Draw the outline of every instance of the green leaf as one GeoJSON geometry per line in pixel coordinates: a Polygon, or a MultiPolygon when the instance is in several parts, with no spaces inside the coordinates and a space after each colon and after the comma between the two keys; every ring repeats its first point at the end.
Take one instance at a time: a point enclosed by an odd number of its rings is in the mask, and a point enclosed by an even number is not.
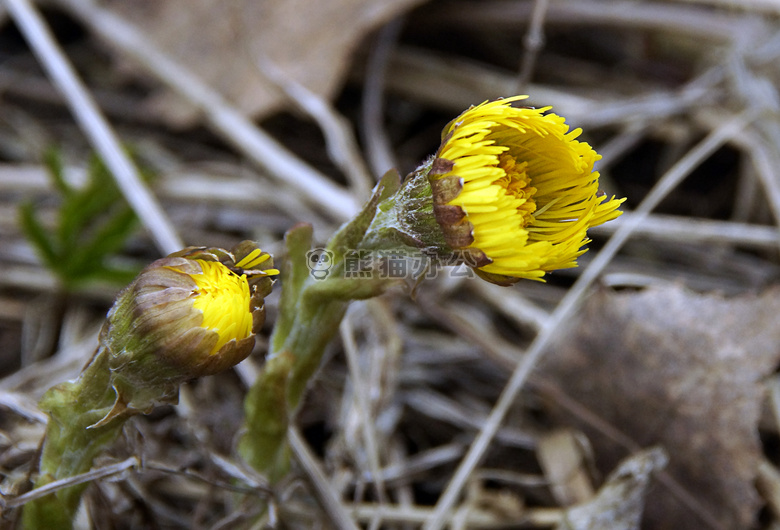
{"type": "Polygon", "coordinates": [[[50,237],[47,231],[41,224],[36,216],[34,205],[30,202],[25,202],[20,207],[20,221],[22,230],[27,238],[39,253],[41,258],[45,265],[51,268],[56,268],[58,261],[58,254],[50,237]]]}
{"type": "Polygon", "coordinates": [[[102,226],[95,231],[87,241],[82,240],[74,250],[68,261],[71,274],[75,280],[82,281],[90,279],[94,275],[106,269],[103,263],[106,256],[116,253],[124,246],[125,242],[137,226],[135,213],[126,206],[114,215],[103,222],[102,226]]]}
{"type": "Polygon", "coordinates": [[[64,178],[64,169],[61,158],[58,151],[55,149],[47,149],[43,156],[43,163],[47,168],[55,186],[60,193],[64,196],[68,196],[73,192],[73,188],[68,185],[64,178]]]}
{"type": "Polygon", "coordinates": [[[60,156],[54,149],[45,154],[44,161],[55,188],[61,197],[56,226],[51,230],[44,227],[38,218],[33,203],[26,203],[20,207],[20,219],[25,234],[38,251],[45,265],[56,274],[66,289],[74,289],[89,281],[100,280],[125,284],[137,273],[120,267],[107,265],[108,257],[119,252],[138,227],[136,216],[127,204],[107,168],[97,156],[90,158],[87,185],[78,189],[71,187],[64,178],[64,171],[60,156]]]}
{"type": "Polygon", "coordinates": [[[90,280],[101,281],[117,285],[127,285],[138,275],[139,271],[137,268],[102,267],[102,268],[94,273],[90,278],[90,280]]]}
{"type": "Polygon", "coordinates": [[[60,241],[64,247],[69,247],[77,244],[84,231],[94,224],[99,217],[112,208],[112,206],[124,200],[113,179],[101,161],[94,156],[90,162],[87,185],[82,190],[75,190],[66,197],[60,211],[60,228],[59,233],[60,241]]]}

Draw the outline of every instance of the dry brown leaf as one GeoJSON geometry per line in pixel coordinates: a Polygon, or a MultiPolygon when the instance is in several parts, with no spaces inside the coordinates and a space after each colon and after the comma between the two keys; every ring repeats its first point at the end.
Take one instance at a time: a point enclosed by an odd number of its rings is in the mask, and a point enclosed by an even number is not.
{"type": "MultiPolygon", "coordinates": [[[[222,2],[211,0],[136,0],[132,1],[110,0],[107,5],[142,29],[155,44],[222,94],[248,115],[260,117],[285,106],[285,96],[263,77],[258,66],[258,58],[270,60],[289,77],[321,96],[329,99],[340,88],[347,70],[349,57],[367,33],[387,21],[425,0],[260,0],[236,2],[222,2]]],[[[192,111],[174,96],[162,96],[154,106],[174,123],[182,125],[195,117],[192,111]]]]}
{"type": "MultiPolygon", "coordinates": [[[[670,456],[669,473],[693,495],[703,509],[726,528],[748,528],[754,520],[760,501],[754,486],[761,454],[757,426],[763,396],[760,381],[774,369],[780,357],[780,290],[776,288],[758,296],[723,297],[697,294],[674,286],[617,294],[605,290],[590,297],[577,320],[550,351],[541,373],[557,381],[566,392],[643,446],[660,445],[670,456]]],[[[707,526],[666,487],[655,487],[647,499],[646,516],[649,528],[702,528],[707,526]]],[[[610,471],[627,451],[582,425],[591,436],[601,468],[610,471]]]]}
{"type": "Polygon", "coordinates": [[[621,530],[634,530],[639,528],[644,506],[645,495],[651,476],[665,467],[669,459],[661,448],[652,448],[638,453],[625,460],[609,476],[595,498],[590,501],[568,509],[558,530],[594,530],[598,529],[621,530]]]}

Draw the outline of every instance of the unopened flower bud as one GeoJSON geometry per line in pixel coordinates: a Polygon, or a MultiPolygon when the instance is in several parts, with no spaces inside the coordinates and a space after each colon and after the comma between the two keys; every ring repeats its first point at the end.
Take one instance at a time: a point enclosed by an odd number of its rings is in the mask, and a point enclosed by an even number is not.
{"type": "MultiPolygon", "coordinates": [[[[253,242],[245,241],[230,251],[216,248],[188,248],[152,263],[118,296],[101,331],[99,348],[77,380],[58,384],[46,392],[38,406],[50,415],[35,487],[87,472],[100,451],[118,436],[126,420],[136,414],[150,411],[156,404],[176,402],[180,384],[193,378],[213,374],[236,364],[252,353],[256,334],[264,322],[264,297],[269,294],[273,275],[277,274],[270,255],[261,251],[253,242]]],[[[24,506],[24,528],[70,528],[86,484],[78,484],[41,497],[24,506]]]]}
{"type": "Polygon", "coordinates": [[[247,241],[230,251],[213,248],[189,248],[153,262],[119,295],[101,332],[101,343],[110,353],[109,364],[117,380],[138,387],[160,384],[177,384],[190,379],[216,373],[235,365],[251,354],[255,341],[255,335],[264,323],[264,297],[269,294],[273,275],[278,274],[269,255],[247,241]]]}

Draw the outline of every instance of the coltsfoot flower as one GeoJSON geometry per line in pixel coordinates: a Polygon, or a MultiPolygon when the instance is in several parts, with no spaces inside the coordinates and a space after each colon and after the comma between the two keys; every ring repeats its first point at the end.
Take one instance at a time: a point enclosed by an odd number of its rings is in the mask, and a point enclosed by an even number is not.
{"type": "MultiPolygon", "coordinates": [[[[58,384],[47,391],[38,405],[50,416],[35,485],[40,487],[53,481],[87,472],[98,454],[118,436],[126,420],[136,414],[148,412],[159,403],[176,403],[180,384],[197,377],[214,374],[238,363],[251,353],[255,339],[264,319],[264,297],[271,291],[272,275],[278,274],[270,256],[246,240],[230,251],[216,248],[188,248],[152,263],[118,296],[100,333],[98,349],[77,380],[58,384]]],[[[24,506],[24,528],[70,528],[86,484],[78,484],[41,497],[24,506]]]]}
{"type": "Polygon", "coordinates": [[[560,116],[547,112],[550,108],[513,107],[512,103],[528,96],[516,96],[480,104],[468,109],[444,128],[441,147],[429,165],[428,177],[432,188],[435,218],[440,226],[447,244],[454,250],[468,253],[470,264],[478,274],[495,283],[511,283],[520,278],[542,279],[546,272],[577,266],[577,258],[586,251],[587,229],[615,218],[622,213],[617,209],[625,199],[608,198],[599,191],[599,173],[593,170],[594,163],[601,158],[587,143],[578,141],[579,129],[571,131],[560,116]]]}
{"type": "Polygon", "coordinates": [[[263,325],[265,315],[263,300],[270,293],[273,275],[278,274],[269,255],[250,242],[243,242],[230,252],[222,249],[191,247],[151,263],[118,297],[101,332],[101,343],[110,353],[110,366],[115,375],[136,386],[160,383],[180,383],[189,379],[216,373],[238,363],[250,354],[255,342],[255,335],[263,325]]]}

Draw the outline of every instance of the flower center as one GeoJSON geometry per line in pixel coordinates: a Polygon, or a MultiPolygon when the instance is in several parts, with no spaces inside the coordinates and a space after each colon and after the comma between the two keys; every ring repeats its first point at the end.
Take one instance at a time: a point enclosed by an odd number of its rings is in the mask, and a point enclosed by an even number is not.
{"type": "Polygon", "coordinates": [[[505,175],[497,180],[496,183],[501,185],[506,189],[506,194],[514,199],[516,210],[522,219],[521,223],[521,227],[526,227],[534,220],[533,213],[536,211],[537,207],[533,197],[537,190],[531,186],[531,180],[527,173],[527,162],[518,163],[516,159],[508,153],[504,152],[499,157],[498,167],[504,171],[505,175]]]}
{"type": "Polygon", "coordinates": [[[218,332],[218,341],[210,353],[215,354],[230,340],[241,340],[251,335],[253,321],[250,309],[250,292],[246,277],[230,271],[226,266],[219,262],[196,260],[200,265],[203,273],[190,276],[197,286],[197,292],[193,303],[193,307],[203,312],[203,320],[201,327],[218,332]]]}

